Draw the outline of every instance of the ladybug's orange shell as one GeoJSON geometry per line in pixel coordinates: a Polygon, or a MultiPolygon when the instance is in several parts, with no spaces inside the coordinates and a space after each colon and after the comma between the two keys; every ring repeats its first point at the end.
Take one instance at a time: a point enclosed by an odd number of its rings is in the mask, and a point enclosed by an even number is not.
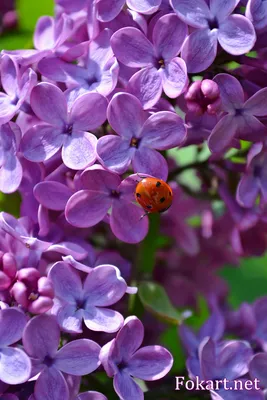
{"type": "Polygon", "coordinates": [[[171,187],[164,181],[160,179],[147,177],[143,179],[137,184],[135,194],[136,201],[149,213],[154,213],[163,212],[167,210],[171,206],[172,202],[173,195],[171,187]]]}

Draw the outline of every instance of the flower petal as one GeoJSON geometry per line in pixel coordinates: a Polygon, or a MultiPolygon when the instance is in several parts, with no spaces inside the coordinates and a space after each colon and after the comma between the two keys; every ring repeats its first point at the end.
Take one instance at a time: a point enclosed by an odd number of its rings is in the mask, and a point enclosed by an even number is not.
{"type": "Polygon", "coordinates": [[[161,0],[127,0],[127,3],[128,7],[137,12],[143,14],[152,14],[157,11],[161,3],[161,0]]]}
{"type": "Polygon", "coordinates": [[[77,131],[73,131],[71,135],[66,138],[63,144],[62,153],[62,158],[66,166],[72,169],[77,170],[85,169],[87,166],[91,165],[95,162],[96,158],[96,150],[97,138],[92,133],[88,132],[77,131]]]}
{"type": "Polygon", "coordinates": [[[102,166],[96,164],[91,167],[87,168],[80,176],[82,187],[101,194],[105,194],[109,196],[111,191],[117,189],[121,182],[119,175],[109,171],[105,170],[102,166]]]}
{"type": "Polygon", "coordinates": [[[117,173],[124,173],[128,168],[130,164],[135,151],[134,147],[130,147],[130,143],[129,139],[125,139],[115,135],[107,135],[102,137],[98,140],[96,150],[98,157],[99,161],[107,168],[117,173]]]}
{"type": "Polygon", "coordinates": [[[12,104],[10,97],[3,93],[0,93],[0,124],[4,124],[12,119],[18,109],[18,107],[16,104],[12,104]]]}
{"type": "Polygon", "coordinates": [[[39,50],[42,50],[53,49],[54,45],[54,18],[47,16],[43,16],[38,19],[35,29],[34,36],[34,47],[39,50]]]}
{"type": "Polygon", "coordinates": [[[7,55],[3,55],[1,59],[1,81],[3,88],[7,94],[11,97],[13,97],[17,95],[16,90],[18,86],[18,67],[16,63],[12,58],[7,55]]]}
{"type": "Polygon", "coordinates": [[[17,342],[21,339],[23,331],[26,325],[27,321],[26,317],[24,313],[14,308],[8,308],[0,310],[0,346],[7,346],[17,342]]]}
{"type": "Polygon", "coordinates": [[[56,400],[69,399],[69,391],[68,386],[64,377],[60,371],[53,367],[44,370],[40,375],[37,380],[35,385],[34,392],[35,400],[56,400]]]}
{"type": "Polygon", "coordinates": [[[71,112],[70,123],[73,124],[73,130],[79,130],[86,131],[95,129],[102,125],[106,119],[106,112],[108,103],[105,97],[98,93],[89,93],[81,96],[75,101],[72,107],[71,112]]]}
{"type": "Polygon", "coordinates": [[[63,331],[65,331],[71,333],[81,333],[83,332],[82,328],[83,312],[82,308],[77,310],[77,305],[68,304],[62,305],[56,304],[56,306],[52,308],[52,314],[56,316],[58,323],[63,331]]]}
{"type": "Polygon", "coordinates": [[[256,41],[256,36],[254,28],[251,22],[247,18],[242,15],[230,15],[224,22],[220,24],[218,32],[218,40],[223,49],[227,52],[234,55],[239,55],[244,54],[250,51],[253,47],[256,41]]]}
{"type": "Polygon", "coordinates": [[[111,21],[117,17],[123,7],[125,3],[125,0],[101,0],[97,2],[97,18],[98,20],[103,22],[107,22],[111,21]]]}
{"type": "Polygon", "coordinates": [[[98,392],[93,391],[89,391],[87,392],[81,393],[74,399],[77,400],[109,400],[104,395],[98,392]]]}
{"type": "Polygon", "coordinates": [[[164,157],[160,153],[153,149],[146,147],[140,147],[136,152],[132,164],[135,173],[144,173],[153,176],[157,177],[163,180],[166,180],[168,175],[168,168],[167,163],[164,157]]]}
{"type": "Polygon", "coordinates": [[[142,146],[146,146],[152,148],[162,150],[170,149],[179,146],[185,139],[186,133],[186,129],[184,124],[182,118],[175,113],[167,111],[162,111],[153,114],[148,118],[143,127],[142,134],[142,146]]]}
{"type": "Polygon", "coordinates": [[[129,360],[132,356],[139,348],[141,346],[144,339],[144,327],[142,323],[138,318],[134,316],[129,316],[124,322],[124,326],[121,328],[116,337],[116,346],[120,353],[121,357],[125,362],[129,360]]]}
{"type": "Polygon", "coordinates": [[[253,356],[253,352],[248,342],[242,341],[233,340],[228,342],[224,345],[222,347],[218,355],[220,369],[221,373],[221,377],[231,380],[238,378],[244,375],[248,372],[248,365],[253,356]]]}
{"type": "Polygon", "coordinates": [[[216,17],[218,21],[223,21],[226,17],[232,13],[239,2],[241,0],[210,0],[210,9],[213,16],[216,17]]]}
{"type": "Polygon", "coordinates": [[[131,27],[125,27],[120,29],[113,34],[111,38],[111,45],[115,55],[117,59],[125,65],[129,67],[145,67],[153,64],[155,58],[153,45],[139,29],[131,27]]]}
{"type": "Polygon", "coordinates": [[[54,357],[57,351],[59,345],[60,337],[60,330],[55,318],[55,317],[43,314],[35,317],[30,320],[27,325],[24,331],[23,336],[23,345],[28,354],[33,358],[39,359],[43,360],[46,356],[54,357]]]}
{"type": "Polygon", "coordinates": [[[65,213],[67,221],[72,225],[82,228],[93,226],[99,222],[103,220],[109,209],[111,205],[111,198],[104,193],[98,193],[93,191],[87,190],[80,190],[73,195],[68,201],[66,206],[65,213]]]}
{"type": "Polygon", "coordinates": [[[131,375],[140,379],[148,381],[152,381],[157,380],[162,378],[169,372],[172,367],[173,363],[173,358],[168,350],[160,346],[148,346],[140,349],[136,352],[130,360],[129,364],[127,369],[131,375]]]}
{"type": "Polygon", "coordinates": [[[118,201],[113,203],[112,211],[110,219],[110,223],[112,231],[116,237],[124,242],[129,243],[137,243],[141,241],[146,235],[148,231],[148,217],[141,218],[144,214],[144,210],[141,208],[131,203],[118,201]]]}
{"type": "Polygon", "coordinates": [[[263,116],[267,115],[267,88],[263,88],[258,91],[252,96],[247,100],[244,106],[244,110],[248,113],[250,113],[255,116],[263,116]]]}
{"type": "Polygon", "coordinates": [[[162,93],[162,79],[161,75],[158,70],[154,67],[148,67],[142,69],[134,74],[129,81],[127,86],[127,90],[139,99],[144,109],[148,109],[153,107],[159,100],[162,93]]]}
{"type": "Polygon", "coordinates": [[[98,368],[100,364],[99,357],[100,350],[100,346],[92,340],[84,339],[79,339],[71,342],[62,347],[57,353],[55,360],[55,367],[61,371],[65,373],[77,376],[81,376],[89,374],[98,368]]]}
{"type": "Polygon", "coordinates": [[[247,4],[246,11],[246,16],[253,24],[257,31],[258,30],[264,29],[267,25],[267,5],[266,1],[262,0],[249,0],[247,4]]]}
{"type": "Polygon", "coordinates": [[[52,280],[56,297],[57,297],[71,304],[75,304],[77,300],[81,298],[82,294],[82,284],[81,279],[79,275],[76,270],[72,268],[67,264],[63,262],[56,262],[52,267],[49,272],[48,277],[52,280]]]}
{"type": "Polygon", "coordinates": [[[33,191],[34,195],[38,202],[48,209],[55,210],[64,210],[66,204],[68,200],[71,196],[73,192],[65,185],[59,182],[53,181],[45,181],[39,183],[35,186],[33,191]]]}
{"type": "Polygon", "coordinates": [[[87,305],[102,306],[106,307],[116,303],[122,298],[125,293],[127,289],[126,281],[121,277],[119,269],[111,265],[103,265],[94,268],[87,277],[84,283],[84,293],[87,299],[87,305]]]}
{"type": "Polygon", "coordinates": [[[177,56],[187,35],[188,30],[186,24],[179,19],[174,13],[168,14],[158,19],[153,30],[153,41],[158,57],[161,57],[165,60],[169,60],[177,56]]]}
{"type": "Polygon", "coordinates": [[[212,131],[210,137],[209,135],[208,144],[209,148],[211,152],[219,153],[220,152],[226,149],[231,143],[231,142],[235,136],[237,129],[237,128],[234,117],[230,115],[225,115],[216,125],[212,131]]]}
{"type": "Polygon", "coordinates": [[[163,89],[166,95],[171,98],[175,98],[179,96],[186,88],[188,81],[186,64],[183,59],[176,57],[166,64],[162,75],[163,85],[163,89]]]}
{"type": "Polygon", "coordinates": [[[199,28],[208,27],[208,20],[212,17],[208,6],[205,0],[171,0],[171,4],[174,10],[177,14],[179,18],[187,24],[194,27],[199,28]]]}
{"type": "Polygon", "coordinates": [[[15,385],[20,384],[26,382],[30,378],[31,368],[31,362],[29,358],[21,349],[8,347],[0,349],[0,357],[1,361],[0,366],[0,380],[8,384],[15,385]]]}
{"type": "Polygon", "coordinates": [[[267,387],[267,377],[266,373],[267,367],[267,354],[265,353],[259,353],[254,356],[251,361],[249,365],[249,372],[253,379],[257,378],[260,382],[261,387],[267,387]]]}
{"type": "Polygon", "coordinates": [[[130,376],[126,371],[122,370],[121,370],[115,375],[113,385],[114,385],[114,389],[118,395],[120,399],[127,400],[144,400],[144,394],[140,387],[139,386],[130,376]]]}
{"type": "Polygon", "coordinates": [[[243,107],[244,99],[244,92],[242,87],[239,81],[234,77],[228,74],[219,74],[213,79],[218,84],[220,91],[220,95],[224,111],[230,112],[238,108],[243,107]]]}
{"type": "Polygon", "coordinates": [[[202,71],[208,68],[213,62],[216,56],[217,52],[217,30],[212,30],[212,31],[208,28],[194,31],[187,37],[182,48],[182,58],[185,60],[188,72],[193,73],[202,71]]]}
{"type": "Polygon", "coordinates": [[[113,129],[117,133],[121,136],[127,138],[138,137],[141,130],[142,126],[146,119],[146,115],[139,100],[131,94],[127,93],[117,93],[112,99],[109,104],[107,112],[108,121],[113,129]]]}
{"type": "Polygon", "coordinates": [[[23,174],[23,172],[21,164],[18,158],[13,154],[12,155],[12,150],[9,150],[9,153],[6,154],[5,161],[4,165],[0,168],[0,190],[4,193],[11,193],[15,192],[18,188],[21,182],[23,174]]]}
{"type": "Polygon", "coordinates": [[[256,178],[253,175],[247,174],[241,178],[237,188],[236,198],[239,204],[243,207],[252,208],[255,203],[260,188],[256,178]]]}
{"type": "Polygon", "coordinates": [[[44,124],[39,124],[41,125],[36,125],[29,129],[24,135],[21,142],[21,150],[25,158],[31,161],[37,162],[41,162],[49,159],[59,150],[63,143],[64,137],[62,133],[61,129],[53,126],[44,124]]]}
{"type": "Polygon", "coordinates": [[[95,331],[111,333],[117,332],[123,324],[123,319],[122,315],[118,312],[110,309],[97,307],[87,307],[84,313],[84,322],[88,329],[95,331]]]}

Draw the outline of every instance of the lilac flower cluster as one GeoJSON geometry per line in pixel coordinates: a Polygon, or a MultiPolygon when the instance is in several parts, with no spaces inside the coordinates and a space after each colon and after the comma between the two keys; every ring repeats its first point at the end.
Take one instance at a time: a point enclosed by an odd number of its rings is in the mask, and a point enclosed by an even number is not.
{"type": "MultiPolygon", "coordinates": [[[[267,1],[260,0],[56,0],[54,17],[42,16],[37,22],[33,38],[34,48],[10,51],[2,50],[0,57],[0,204],[4,204],[0,214],[0,397],[4,400],[105,400],[115,392],[121,400],[141,400],[151,395],[156,399],[170,398],[175,386],[166,376],[172,369],[174,360],[166,345],[154,345],[154,340],[162,344],[166,327],[142,309],[160,316],[167,323],[174,319],[187,354],[186,367],[190,378],[203,380],[259,378],[260,390],[227,392],[222,388],[210,391],[212,400],[263,399],[267,389],[267,362],[266,297],[258,298],[253,304],[243,303],[234,311],[228,304],[228,285],[218,272],[226,264],[237,265],[245,257],[261,257],[267,249],[267,65],[267,1]],[[173,193],[172,206],[161,215],[148,216],[136,200],[135,188],[143,176],[167,181],[173,193]],[[179,315],[176,308],[197,310],[200,295],[209,303],[210,315],[197,334],[184,321],[186,313],[179,315]],[[18,218],[7,212],[10,193],[20,197],[20,210],[18,218]],[[181,155],[192,149],[195,159],[184,162],[181,155]],[[141,281],[152,292],[138,294],[138,287],[141,281]],[[161,379],[164,390],[157,394],[158,385],[150,382],[161,379]],[[173,309],[161,311],[162,304],[173,309]]],[[[6,25],[14,4],[8,9],[0,3],[0,17],[6,25]]]]}

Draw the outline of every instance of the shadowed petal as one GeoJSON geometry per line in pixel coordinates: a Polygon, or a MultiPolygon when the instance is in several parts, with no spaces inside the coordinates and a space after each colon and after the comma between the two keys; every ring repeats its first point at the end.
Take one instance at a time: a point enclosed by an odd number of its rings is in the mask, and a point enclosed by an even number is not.
{"type": "Polygon", "coordinates": [[[107,135],[102,137],[98,140],[96,149],[99,161],[107,168],[115,172],[120,173],[124,173],[130,165],[132,158],[135,152],[135,148],[130,147],[130,141],[121,137],[113,135],[107,135]]]}
{"type": "Polygon", "coordinates": [[[267,367],[267,354],[265,353],[259,353],[254,356],[251,361],[249,365],[249,372],[252,377],[252,378],[256,378],[260,380],[260,385],[264,387],[267,387],[267,377],[266,373],[267,367]]]}
{"type": "Polygon", "coordinates": [[[211,65],[215,58],[217,53],[217,31],[215,30],[210,31],[210,28],[205,29],[197,30],[190,34],[186,39],[182,48],[182,58],[185,60],[188,72],[192,73],[196,72],[200,72],[206,69],[211,65]]]}
{"type": "Polygon", "coordinates": [[[174,10],[177,14],[180,19],[189,25],[198,28],[208,27],[208,20],[212,17],[208,6],[205,0],[171,0],[171,4],[174,10]]]}
{"type": "Polygon", "coordinates": [[[23,344],[25,349],[30,356],[37,359],[42,359],[46,356],[54,357],[58,348],[60,339],[60,330],[55,318],[55,317],[43,314],[33,318],[29,321],[27,325],[23,334],[23,344]]]}
{"type": "Polygon", "coordinates": [[[56,86],[52,84],[48,83],[40,83],[31,91],[31,105],[33,110],[38,117],[43,121],[53,125],[62,126],[66,123],[67,119],[67,104],[63,92],[56,86]]]}
{"type": "Polygon", "coordinates": [[[0,349],[0,357],[1,361],[0,366],[0,380],[8,384],[14,385],[19,384],[25,382],[30,378],[31,368],[31,363],[29,358],[22,350],[15,348],[8,347],[0,349]]]}
{"type": "Polygon", "coordinates": [[[126,292],[127,288],[125,280],[121,277],[119,269],[113,266],[109,265],[104,265],[102,266],[95,267],[87,277],[84,283],[84,292],[87,299],[87,304],[90,305],[91,304],[97,306],[108,306],[114,304],[120,300],[126,292]]]}
{"type": "Polygon", "coordinates": [[[236,133],[237,128],[234,117],[230,115],[226,115],[218,122],[212,131],[210,136],[208,140],[208,145],[211,152],[218,152],[218,153],[226,149],[230,144],[236,133]]]}
{"type": "Polygon", "coordinates": [[[75,399],[76,400],[109,400],[104,395],[98,392],[93,391],[89,391],[89,392],[80,393],[75,399]]]}
{"type": "Polygon", "coordinates": [[[119,14],[125,3],[125,0],[99,0],[97,3],[97,11],[98,11],[97,15],[97,19],[103,22],[113,21],[112,20],[119,14]]]}
{"type": "Polygon", "coordinates": [[[71,110],[71,116],[70,121],[73,125],[74,130],[80,130],[84,131],[93,130],[103,124],[106,119],[106,112],[108,103],[105,97],[98,93],[89,93],[81,96],[75,101],[71,110]]]}
{"type": "Polygon", "coordinates": [[[247,4],[246,11],[246,17],[252,22],[254,26],[257,30],[261,30],[267,26],[267,5],[266,1],[262,0],[249,0],[247,4]]]}
{"type": "Polygon", "coordinates": [[[261,89],[248,99],[244,105],[244,110],[248,113],[250,113],[255,116],[263,116],[267,115],[267,88],[262,88],[264,89],[261,89]]]}
{"type": "Polygon", "coordinates": [[[234,110],[236,108],[242,108],[244,101],[244,92],[242,87],[239,81],[234,77],[228,74],[218,74],[213,80],[218,84],[220,91],[220,95],[222,102],[224,110],[229,112],[234,110]]]}
{"type": "Polygon", "coordinates": [[[146,147],[140,147],[136,152],[134,158],[132,162],[134,172],[139,173],[143,173],[160,178],[161,179],[166,180],[168,175],[168,168],[167,163],[164,157],[160,153],[153,149],[146,147]]]}
{"type": "Polygon", "coordinates": [[[244,54],[248,52],[252,49],[254,45],[256,40],[256,36],[254,28],[251,22],[245,17],[241,15],[230,15],[224,22],[220,24],[218,32],[218,40],[223,49],[229,53],[235,55],[239,55],[244,54]]]}
{"type": "Polygon", "coordinates": [[[12,119],[16,112],[18,108],[19,107],[15,104],[13,104],[12,105],[11,100],[6,94],[2,93],[0,93],[0,124],[3,124],[10,121],[12,119]]]}
{"type": "Polygon", "coordinates": [[[34,188],[34,195],[37,200],[41,204],[45,207],[52,210],[64,210],[66,204],[68,200],[71,196],[73,192],[67,186],[55,181],[45,181],[37,184],[34,188]]]}
{"type": "Polygon", "coordinates": [[[126,371],[122,370],[121,370],[115,375],[114,379],[114,383],[113,381],[114,388],[119,397],[124,400],[143,400],[144,398],[144,394],[140,387],[139,386],[130,376],[126,371]]]}
{"type": "Polygon", "coordinates": [[[27,319],[23,312],[16,309],[11,308],[7,308],[0,311],[0,346],[7,346],[17,342],[17,341],[21,339],[23,331],[26,325],[27,319]]]}
{"type": "Polygon", "coordinates": [[[122,315],[118,312],[110,309],[105,308],[93,307],[87,307],[84,313],[84,322],[88,329],[95,331],[111,333],[117,332],[123,324],[123,319],[122,315]]]}
{"type": "Polygon", "coordinates": [[[68,386],[65,379],[60,371],[53,367],[51,367],[42,372],[36,382],[34,391],[34,395],[36,400],[56,400],[69,399],[69,391],[68,386]]]}
{"type": "Polygon", "coordinates": [[[74,226],[81,227],[79,228],[94,226],[99,222],[103,220],[109,209],[111,205],[111,198],[105,194],[92,191],[88,190],[81,190],[76,193],[68,200],[65,211],[66,218],[69,223],[74,226]]]}
{"type": "Polygon", "coordinates": [[[239,2],[241,0],[210,0],[210,9],[213,16],[216,17],[218,21],[223,21],[226,17],[232,13],[239,2]]]}
{"type": "Polygon", "coordinates": [[[100,365],[99,356],[100,350],[100,346],[92,340],[84,339],[80,339],[71,342],[62,347],[58,352],[55,358],[55,367],[61,371],[68,374],[80,376],[89,374],[95,370],[100,365]]]}
{"type": "Polygon", "coordinates": [[[91,165],[95,162],[96,156],[96,150],[97,138],[92,133],[88,132],[77,131],[73,131],[71,135],[66,138],[63,144],[62,153],[62,158],[66,166],[72,169],[77,170],[85,169],[87,166],[91,165]]]}
{"type": "Polygon", "coordinates": [[[232,380],[244,375],[248,372],[248,365],[253,356],[253,352],[251,348],[249,343],[244,341],[230,341],[223,345],[218,355],[219,362],[221,373],[221,377],[225,378],[232,380]]]}
{"type": "Polygon", "coordinates": [[[236,198],[238,202],[241,206],[251,208],[255,203],[259,190],[259,184],[254,176],[249,174],[250,175],[244,175],[241,179],[238,185],[237,189],[236,198]]]}
{"type": "Polygon", "coordinates": [[[72,304],[75,304],[77,300],[81,298],[82,292],[82,286],[81,279],[77,271],[69,266],[69,265],[63,262],[56,262],[52,267],[49,272],[48,276],[52,280],[56,297],[57,297],[72,304]]]}
{"type": "Polygon", "coordinates": [[[145,67],[153,64],[155,58],[153,45],[151,43],[141,31],[136,28],[130,27],[126,27],[121,29],[120,29],[112,35],[111,40],[111,45],[115,55],[117,59],[125,65],[129,67],[145,67]]]}
{"type": "Polygon", "coordinates": [[[171,98],[175,98],[179,96],[186,88],[188,81],[186,64],[183,59],[176,57],[166,64],[165,68],[162,75],[163,83],[163,89],[167,96],[171,98]]]}

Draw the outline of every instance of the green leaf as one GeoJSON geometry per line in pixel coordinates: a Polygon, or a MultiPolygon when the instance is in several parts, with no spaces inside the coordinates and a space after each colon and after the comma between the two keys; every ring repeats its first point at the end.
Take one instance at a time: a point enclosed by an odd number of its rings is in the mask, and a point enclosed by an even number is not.
{"type": "Polygon", "coordinates": [[[168,329],[164,331],[164,332],[161,336],[161,341],[160,339],[161,344],[169,350],[173,356],[174,360],[174,363],[172,369],[172,374],[176,374],[181,371],[185,370],[185,353],[183,349],[181,341],[177,331],[177,327],[173,326],[168,329]]]}
{"type": "Polygon", "coordinates": [[[209,310],[207,302],[203,296],[199,296],[198,299],[197,305],[197,309],[193,314],[193,315],[186,320],[186,324],[193,328],[196,331],[200,329],[200,328],[203,324],[208,318],[210,313],[209,310]]]}
{"type": "Polygon", "coordinates": [[[11,214],[17,218],[19,217],[20,211],[20,206],[21,200],[20,196],[18,192],[10,194],[5,194],[1,192],[0,193],[0,211],[3,211],[11,214]]]}
{"type": "Polygon", "coordinates": [[[26,31],[30,31],[30,32],[34,31],[35,26],[37,21],[40,16],[47,15],[54,15],[54,0],[44,0],[40,1],[32,0],[17,0],[17,9],[19,17],[19,26],[21,30],[26,31]]]}
{"type": "Polygon", "coordinates": [[[139,289],[138,291],[139,297],[145,308],[160,319],[166,322],[177,325],[183,321],[183,315],[178,312],[171,303],[167,294],[164,288],[160,285],[154,282],[143,282],[139,285],[139,289]]]}

